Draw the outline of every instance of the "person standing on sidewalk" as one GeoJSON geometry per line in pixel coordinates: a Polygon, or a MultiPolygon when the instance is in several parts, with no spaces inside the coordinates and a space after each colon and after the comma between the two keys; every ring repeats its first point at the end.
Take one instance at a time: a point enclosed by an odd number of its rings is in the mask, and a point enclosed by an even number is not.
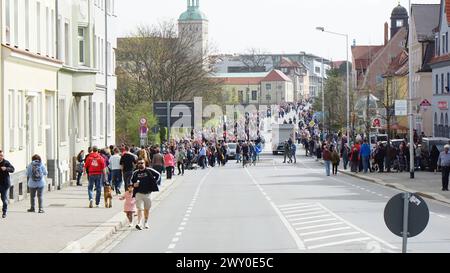
{"type": "Polygon", "coordinates": [[[137,162],[137,156],[133,154],[130,151],[130,149],[127,145],[125,148],[125,152],[122,156],[120,162],[121,167],[122,165],[122,170],[123,180],[125,184],[125,191],[127,190],[129,183],[130,185],[130,180],[134,170],[136,162],[137,162]]]}
{"type": "Polygon", "coordinates": [[[32,158],[32,162],[27,168],[28,187],[30,190],[30,202],[31,206],[28,212],[35,212],[35,198],[37,193],[38,200],[39,213],[44,213],[43,206],[43,194],[46,183],[45,178],[48,174],[47,170],[43,164],[40,156],[35,154],[32,158]]]}
{"type": "Polygon", "coordinates": [[[178,175],[184,175],[185,169],[186,153],[184,147],[180,146],[177,151],[176,153],[177,165],[178,171],[178,175]],[[181,166],[181,170],[180,168],[181,166]]]}
{"type": "Polygon", "coordinates": [[[121,159],[120,152],[118,148],[113,149],[113,154],[110,159],[111,177],[111,181],[113,188],[118,196],[119,194],[120,196],[121,192],[120,189],[122,185],[122,172],[120,163],[121,159]]]}
{"type": "Polygon", "coordinates": [[[350,159],[350,155],[351,151],[349,146],[346,142],[342,147],[341,151],[341,155],[343,160],[344,170],[347,170],[347,167],[350,159]]]}
{"type": "Polygon", "coordinates": [[[134,195],[136,199],[136,204],[138,211],[138,220],[136,225],[136,229],[142,230],[141,222],[142,220],[142,212],[144,212],[144,228],[147,229],[149,228],[148,221],[149,217],[149,213],[151,206],[151,193],[159,191],[157,183],[160,179],[160,174],[156,170],[149,168],[145,168],[145,160],[138,160],[138,168],[133,174],[131,180],[133,184],[134,188],[134,195]]]}
{"type": "MultiPolygon", "coordinates": [[[[164,158],[162,154],[160,152],[160,148],[156,148],[156,152],[153,157],[152,162],[152,168],[161,174],[161,178],[164,168],[164,158]]],[[[158,182],[160,186],[162,178],[159,182],[158,180],[158,182]]]]}
{"type": "Polygon", "coordinates": [[[327,145],[324,145],[323,148],[323,156],[322,156],[324,161],[326,174],[327,176],[331,176],[331,153],[328,149],[327,145]]]}
{"type": "Polygon", "coordinates": [[[84,155],[84,150],[81,150],[79,154],[77,156],[77,162],[78,162],[76,167],[77,177],[77,186],[82,186],[81,179],[83,175],[84,169],[85,156],[84,155]]]}
{"type": "Polygon", "coordinates": [[[337,175],[338,171],[338,167],[340,163],[340,158],[339,153],[338,153],[336,148],[332,147],[332,151],[331,158],[332,165],[333,175],[337,175]]]}
{"type": "Polygon", "coordinates": [[[442,191],[449,191],[448,187],[449,185],[450,162],[450,155],[449,151],[450,149],[450,145],[445,145],[444,150],[440,155],[438,161],[438,166],[440,166],[442,171],[442,191]]]}
{"type": "Polygon", "coordinates": [[[11,186],[10,177],[10,173],[14,173],[15,169],[11,164],[10,162],[4,159],[4,155],[2,150],[0,150],[0,191],[1,199],[3,204],[2,213],[2,218],[6,218],[7,214],[8,202],[8,195],[9,189],[11,186]]]}
{"type": "Polygon", "coordinates": [[[368,140],[364,140],[364,142],[362,146],[361,147],[360,154],[362,162],[364,173],[365,174],[367,174],[369,169],[369,161],[371,153],[370,146],[367,141],[368,140]]]}
{"type": "Polygon", "coordinates": [[[93,151],[88,157],[86,161],[85,166],[86,170],[88,170],[89,174],[88,194],[89,200],[89,208],[93,208],[93,190],[95,184],[96,192],[96,206],[99,207],[102,189],[103,185],[107,178],[106,167],[104,158],[98,153],[98,148],[93,146],[93,151]],[[105,180],[105,181],[102,181],[102,177],[105,180]]]}
{"type": "Polygon", "coordinates": [[[436,145],[433,145],[430,155],[430,168],[432,172],[436,173],[438,165],[437,164],[439,157],[440,154],[438,149],[436,145]]]}

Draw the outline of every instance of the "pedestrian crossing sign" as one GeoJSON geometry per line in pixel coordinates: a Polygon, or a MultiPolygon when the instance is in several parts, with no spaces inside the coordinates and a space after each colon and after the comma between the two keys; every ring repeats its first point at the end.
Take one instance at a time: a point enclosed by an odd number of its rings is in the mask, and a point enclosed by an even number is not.
{"type": "Polygon", "coordinates": [[[311,121],[309,124],[310,127],[314,127],[316,125],[314,121],[311,121]]]}

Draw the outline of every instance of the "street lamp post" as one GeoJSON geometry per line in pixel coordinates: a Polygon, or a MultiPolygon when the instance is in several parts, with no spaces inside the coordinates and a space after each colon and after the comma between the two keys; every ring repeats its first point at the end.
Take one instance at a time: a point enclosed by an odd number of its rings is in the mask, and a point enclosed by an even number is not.
{"type": "Polygon", "coordinates": [[[346,127],[347,133],[347,141],[351,140],[350,139],[350,83],[349,58],[348,47],[349,43],[348,34],[336,33],[337,32],[326,31],[324,27],[316,27],[316,30],[345,37],[346,39],[346,69],[347,77],[346,81],[347,93],[347,123],[346,127]]]}
{"type": "MultiPolygon", "coordinates": [[[[409,91],[409,113],[410,141],[410,176],[411,180],[415,178],[415,166],[414,147],[415,143],[414,142],[414,116],[413,107],[412,84],[413,86],[412,79],[412,73],[413,69],[412,58],[412,36],[410,31],[408,37],[408,51],[409,59],[408,57],[409,69],[409,91]]],[[[411,18],[411,1],[409,0],[408,8],[410,12],[409,19],[409,26],[412,27],[411,18]]]]}

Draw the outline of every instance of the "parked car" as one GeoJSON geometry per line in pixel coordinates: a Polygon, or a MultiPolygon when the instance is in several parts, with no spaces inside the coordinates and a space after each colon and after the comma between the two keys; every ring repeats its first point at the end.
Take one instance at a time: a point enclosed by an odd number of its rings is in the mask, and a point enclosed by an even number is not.
{"type": "Polygon", "coordinates": [[[444,150],[444,146],[448,144],[449,144],[450,139],[448,138],[423,138],[422,143],[422,148],[421,159],[422,157],[421,164],[421,170],[424,170],[430,167],[430,155],[433,145],[437,145],[436,146],[440,153],[444,150]]]}

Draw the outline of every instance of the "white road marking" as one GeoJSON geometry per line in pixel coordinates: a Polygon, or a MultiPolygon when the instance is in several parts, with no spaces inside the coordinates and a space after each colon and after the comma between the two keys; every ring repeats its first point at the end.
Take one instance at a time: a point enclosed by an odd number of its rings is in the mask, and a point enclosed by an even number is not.
{"type": "Polygon", "coordinates": [[[191,213],[193,211],[191,210],[187,210],[186,213],[191,213]]]}
{"type": "Polygon", "coordinates": [[[317,207],[317,205],[310,205],[306,206],[301,206],[286,208],[281,208],[280,210],[284,212],[287,211],[291,210],[300,209],[308,208],[317,207]]]}
{"type": "Polygon", "coordinates": [[[300,218],[290,219],[291,222],[293,222],[305,220],[316,219],[321,218],[330,217],[327,213],[326,215],[322,215],[316,216],[306,217],[300,218]]]}
{"type": "Polygon", "coordinates": [[[168,248],[169,249],[174,249],[176,245],[177,244],[170,244],[168,248]]]}
{"type": "Polygon", "coordinates": [[[437,216],[441,218],[447,218],[445,216],[441,215],[438,214],[437,216]]]}
{"type": "MultiPolygon", "coordinates": [[[[287,229],[294,240],[299,250],[306,250],[306,248],[303,242],[297,233],[289,223],[287,219],[285,218],[281,212],[273,202],[269,201],[272,207],[287,229]]],[[[259,184],[256,180],[246,168],[245,170],[251,179],[254,184],[258,186],[259,184]]]]}
{"type": "Polygon", "coordinates": [[[180,227],[177,229],[181,231],[185,229],[185,227],[180,227]]]}
{"type": "Polygon", "coordinates": [[[348,236],[352,235],[361,234],[358,232],[347,232],[349,233],[344,233],[332,235],[320,237],[303,240],[306,242],[310,242],[319,241],[321,240],[334,238],[348,236]]]}
{"type": "Polygon", "coordinates": [[[176,235],[178,237],[182,235],[182,232],[177,232],[176,235]]]}
{"type": "Polygon", "coordinates": [[[376,196],[383,197],[383,195],[381,194],[379,194],[376,196]]]}
{"type": "Polygon", "coordinates": [[[167,254],[174,253],[172,251],[168,251],[164,252],[167,254]]]}
{"type": "Polygon", "coordinates": [[[366,241],[372,239],[369,237],[364,237],[360,238],[348,240],[337,242],[330,243],[318,245],[312,246],[307,248],[311,249],[315,249],[332,246],[340,245],[349,243],[353,242],[357,242],[366,241]]]}
{"type": "Polygon", "coordinates": [[[172,242],[178,242],[179,240],[179,238],[175,237],[177,238],[173,238],[172,242]]]}
{"type": "Polygon", "coordinates": [[[189,219],[187,218],[182,218],[184,219],[182,220],[187,222],[189,219]]]}
{"type": "Polygon", "coordinates": [[[298,231],[306,230],[311,229],[319,228],[323,227],[327,227],[334,226],[342,225],[345,223],[339,222],[335,223],[325,224],[320,225],[312,226],[297,228],[295,229],[298,231]]]}
{"type": "Polygon", "coordinates": [[[333,212],[322,205],[321,204],[317,204],[320,206],[325,210],[335,217],[340,220],[344,223],[358,231],[370,237],[383,244],[388,246],[392,249],[398,249],[397,247],[385,241],[380,238],[376,237],[376,236],[369,233],[361,229],[347,221],[342,218],[334,213],[333,212]]]}
{"type": "Polygon", "coordinates": [[[290,214],[302,212],[311,212],[315,211],[322,210],[321,208],[314,208],[310,209],[300,210],[296,210],[285,212],[282,213],[286,214],[290,214]]]}
{"type": "Polygon", "coordinates": [[[319,211],[317,212],[313,212],[301,214],[292,215],[286,216],[287,218],[296,217],[304,216],[315,215],[323,213],[323,211],[319,211]]]}
{"type": "Polygon", "coordinates": [[[330,229],[317,231],[305,233],[301,233],[300,236],[306,236],[318,234],[332,232],[336,231],[347,230],[351,229],[351,227],[344,227],[340,228],[330,229]]]}
{"type": "Polygon", "coordinates": [[[184,226],[188,223],[184,222],[183,222],[179,225],[184,226]]]}
{"type": "Polygon", "coordinates": [[[311,204],[303,203],[299,203],[295,204],[289,204],[277,206],[280,208],[285,208],[304,205],[309,205],[311,204]]]}
{"type": "Polygon", "coordinates": [[[270,202],[271,202],[271,198],[267,197],[265,198],[270,202]]]}
{"type": "Polygon", "coordinates": [[[336,220],[335,218],[331,218],[329,219],[316,220],[314,221],[302,222],[293,224],[293,226],[298,226],[308,224],[319,223],[323,222],[327,222],[336,220]]]}

